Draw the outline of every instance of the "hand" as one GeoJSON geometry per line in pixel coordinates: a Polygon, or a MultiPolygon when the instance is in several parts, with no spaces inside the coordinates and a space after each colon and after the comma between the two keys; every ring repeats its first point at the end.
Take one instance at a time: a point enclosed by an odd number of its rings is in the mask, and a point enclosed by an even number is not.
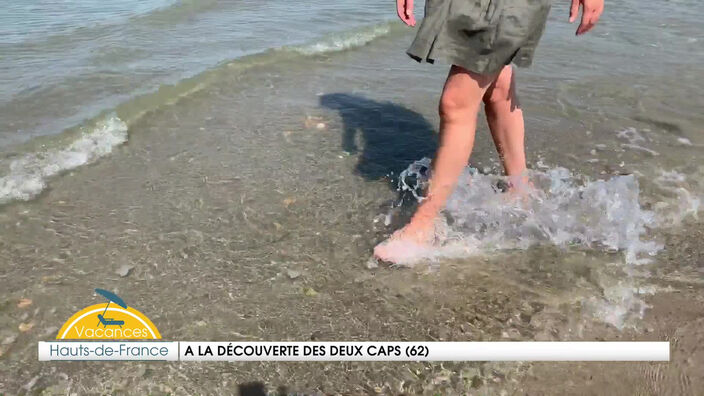
{"type": "Polygon", "coordinates": [[[416,22],[413,12],[413,0],[396,0],[397,6],[397,12],[399,17],[406,25],[411,26],[415,26],[416,22]]]}
{"type": "Polygon", "coordinates": [[[571,23],[575,21],[578,15],[580,3],[582,6],[582,15],[581,22],[576,32],[576,35],[581,35],[591,30],[595,26],[601,15],[604,9],[604,0],[572,0],[570,12],[569,21],[571,23]]]}

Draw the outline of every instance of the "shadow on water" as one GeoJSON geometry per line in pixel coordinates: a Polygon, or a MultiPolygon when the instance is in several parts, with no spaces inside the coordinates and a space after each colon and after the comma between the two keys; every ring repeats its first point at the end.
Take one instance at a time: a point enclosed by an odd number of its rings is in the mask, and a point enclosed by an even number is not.
{"type": "Polygon", "coordinates": [[[433,126],[420,114],[395,103],[377,101],[360,96],[346,93],[333,93],[320,96],[320,103],[322,107],[338,111],[343,121],[342,149],[352,154],[360,154],[356,172],[368,180],[377,180],[393,173],[395,177],[411,163],[424,157],[432,157],[437,147],[437,135],[433,130],[433,126]]]}

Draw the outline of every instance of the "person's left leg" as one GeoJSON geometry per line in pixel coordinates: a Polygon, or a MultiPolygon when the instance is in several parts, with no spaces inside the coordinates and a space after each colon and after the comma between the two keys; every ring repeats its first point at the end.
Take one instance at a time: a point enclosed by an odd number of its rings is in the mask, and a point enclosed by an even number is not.
{"type": "Polygon", "coordinates": [[[486,92],[483,98],[486,116],[495,145],[501,159],[506,175],[511,177],[525,172],[526,164],[524,142],[524,122],[522,110],[516,92],[516,83],[513,68],[509,65],[503,68],[499,75],[486,92]]]}

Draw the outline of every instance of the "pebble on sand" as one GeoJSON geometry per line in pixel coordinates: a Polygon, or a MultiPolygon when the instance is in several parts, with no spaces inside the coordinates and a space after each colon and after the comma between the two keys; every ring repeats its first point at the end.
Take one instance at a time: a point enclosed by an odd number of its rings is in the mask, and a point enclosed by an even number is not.
{"type": "Polygon", "coordinates": [[[117,274],[122,277],[126,277],[131,271],[134,267],[133,265],[124,264],[120,266],[116,271],[117,274]]]}
{"type": "Polygon", "coordinates": [[[308,128],[315,128],[319,130],[322,130],[326,128],[326,124],[323,122],[324,118],[317,116],[307,116],[304,122],[305,127],[308,128]]]}
{"type": "Polygon", "coordinates": [[[282,201],[285,207],[287,208],[291,205],[296,202],[296,199],[292,197],[288,197],[290,198],[287,198],[282,201]]]}
{"type": "Polygon", "coordinates": [[[304,295],[311,297],[314,297],[318,295],[318,292],[314,289],[310,287],[304,287],[303,290],[304,295]]]}
{"type": "Polygon", "coordinates": [[[23,298],[19,300],[17,306],[19,308],[25,308],[31,305],[34,302],[30,299],[26,298],[23,298]]]}
{"type": "Polygon", "coordinates": [[[30,331],[34,326],[34,322],[29,322],[27,323],[20,323],[20,326],[19,324],[18,328],[22,333],[30,331]]]}
{"type": "Polygon", "coordinates": [[[692,142],[687,138],[682,137],[678,137],[677,140],[680,144],[688,146],[692,146],[692,142]]]}

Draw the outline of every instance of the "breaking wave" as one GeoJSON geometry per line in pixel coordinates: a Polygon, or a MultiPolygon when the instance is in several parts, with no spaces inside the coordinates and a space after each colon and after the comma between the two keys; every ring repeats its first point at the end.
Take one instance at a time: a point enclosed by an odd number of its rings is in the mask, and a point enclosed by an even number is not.
{"type": "Polygon", "coordinates": [[[28,200],[33,198],[46,188],[47,179],[60,173],[95,161],[99,158],[110,154],[114,147],[127,141],[127,125],[115,115],[100,122],[90,131],[81,133],[79,137],[63,148],[58,148],[26,154],[9,162],[8,172],[0,177],[0,204],[15,200],[28,200]]]}

